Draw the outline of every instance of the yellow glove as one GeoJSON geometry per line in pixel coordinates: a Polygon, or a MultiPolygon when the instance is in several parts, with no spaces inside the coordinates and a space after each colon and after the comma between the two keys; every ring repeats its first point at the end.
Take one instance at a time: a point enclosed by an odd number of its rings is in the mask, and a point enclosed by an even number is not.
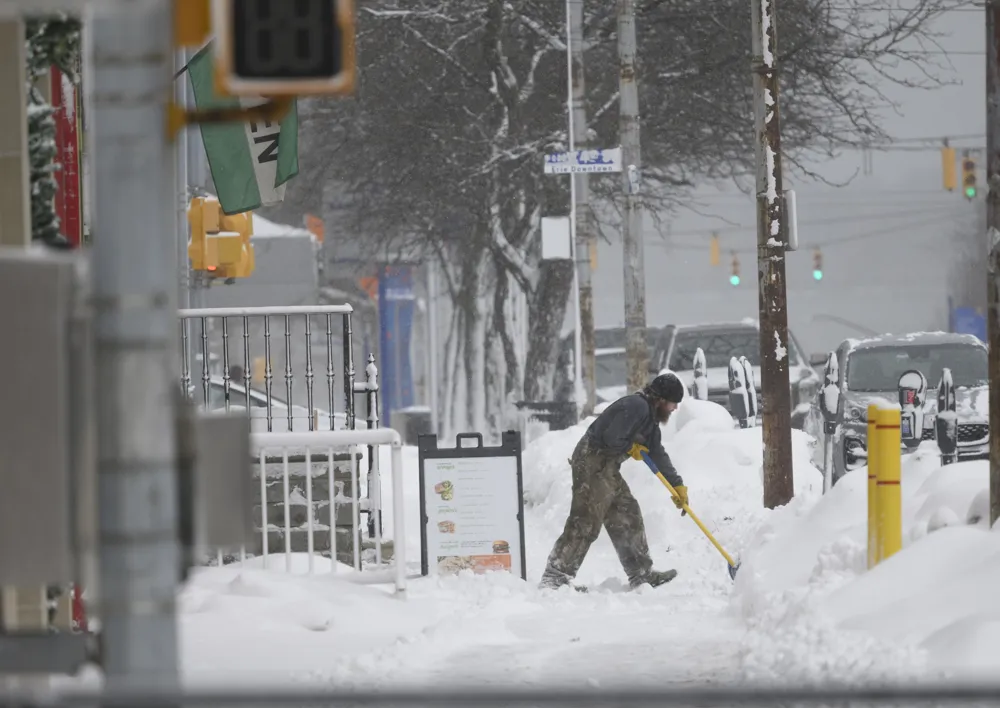
{"type": "Polygon", "coordinates": [[[673,502],[677,508],[683,510],[683,507],[689,503],[687,487],[682,485],[673,487],[673,488],[677,495],[673,497],[673,502]]]}
{"type": "Polygon", "coordinates": [[[642,461],[642,457],[641,453],[644,452],[649,453],[648,447],[639,444],[634,442],[629,452],[630,456],[634,459],[638,461],[642,461]]]}

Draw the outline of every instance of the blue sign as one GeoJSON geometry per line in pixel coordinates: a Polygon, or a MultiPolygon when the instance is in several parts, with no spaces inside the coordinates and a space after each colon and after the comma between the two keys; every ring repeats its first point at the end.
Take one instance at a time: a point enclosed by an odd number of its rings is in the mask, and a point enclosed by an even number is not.
{"type": "Polygon", "coordinates": [[[409,407],[414,404],[414,385],[412,372],[411,349],[412,331],[415,296],[413,285],[413,268],[409,266],[384,265],[380,267],[379,283],[380,357],[378,362],[381,406],[380,425],[389,428],[392,411],[409,407]]]}
{"type": "Polygon", "coordinates": [[[545,174],[589,173],[600,172],[621,172],[621,147],[612,149],[591,149],[560,153],[546,154],[544,168],[545,174]]]}
{"type": "Polygon", "coordinates": [[[987,338],[986,325],[986,320],[985,316],[972,307],[956,307],[952,309],[951,316],[952,331],[957,333],[973,334],[985,343],[987,338]]]}

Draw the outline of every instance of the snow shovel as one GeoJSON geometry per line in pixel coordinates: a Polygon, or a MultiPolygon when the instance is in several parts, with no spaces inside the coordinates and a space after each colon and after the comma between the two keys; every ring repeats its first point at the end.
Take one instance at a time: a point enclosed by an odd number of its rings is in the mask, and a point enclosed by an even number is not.
{"type": "MultiPolygon", "coordinates": [[[[740,562],[735,562],[732,558],[723,548],[701,521],[694,513],[687,504],[683,504],[683,511],[687,513],[709,540],[727,561],[729,574],[731,579],[735,580],[736,573],[740,566],[740,562]]],[[[658,469],[645,450],[641,450],[641,454],[643,459],[646,464],[668,490],[673,498],[679,498],[675,490],[658,469]]]]}

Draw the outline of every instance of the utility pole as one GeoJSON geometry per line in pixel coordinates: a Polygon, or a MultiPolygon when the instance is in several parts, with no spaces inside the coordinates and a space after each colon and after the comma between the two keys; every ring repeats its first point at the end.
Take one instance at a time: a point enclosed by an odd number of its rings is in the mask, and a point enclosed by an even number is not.
{"type": "MultiPolygon", "coordinates": [[[[597,243],[596,222],[589,203],[589,175],[585,173],[570,175],[576,182],[575,192],[576,236],[575,252],[579,283],[579,299],[581,351],[581,373],[584,386],[585,398],[582,412],[583,416],[592,415],[596,402],[595,341],[591,258],[597,243]]],[[[584,46],[583,38],[584,24],[584,0],[567,0],[569,35],[571,103],[573,130],[578,148],[589,148],[587,116],[585,95],[584,46]]]]}
{"type": "Polygon", "coordinates": [[[635,0],[617,0],[620,106],[619,132],[622,151],[623,181],[625,192],[625,211],[622,230],[627,371],[627,383],[629,390],[640,390],[647,382],[649,353],[646,341],[645,290],[643,234],[643,206],[640,193],[641,179],[640,123],[637,80],[636,51],[635,0]]]}
{"type": "MultiPolygon", "coordinates": [[[[989,379],[990,385],[989,416],[990,430],[1000,431],[1000,233],[1000,125],[1000,0],[986,0],[987,61],[986,76],[987,191],[987,241],[989,245],[987,307],[987,337],[989,345],[989,379]]],[[[1000,517],[1000,435],[994,434],[990,436],[990,521],[991,527],[1000,517]]]]}
{"type": "Polygon", "coordinates": [[[178,495],[175,420],[177,308],[175,160],[167,134],[167,102],[171,95],[173,57],[171,4],[168,0],[116,1],[92,6],[84,35],[85,51],[92,72],[90,134],[93,143],[95,234],[92,268],[98,438],[99,559],[99,613],[102,636],[102,665],[109,688],[178,689],[178,639],[175,598],[181,565],[178,531],[178,495]]]}
{"type": "Polygon", "coordinates": [[[774,508],[788,503],[794,495],[791,442],[791,404],[788,359],[787,306],[785,271],[785,252],[788,234],[788,219],[784,218],[776,57],[777,53],[775,7],[773,0],[752,0],[752,60],[755,128],[759,301],[763,443],[764,447],[763,468],[764,506],[774,508]]]}

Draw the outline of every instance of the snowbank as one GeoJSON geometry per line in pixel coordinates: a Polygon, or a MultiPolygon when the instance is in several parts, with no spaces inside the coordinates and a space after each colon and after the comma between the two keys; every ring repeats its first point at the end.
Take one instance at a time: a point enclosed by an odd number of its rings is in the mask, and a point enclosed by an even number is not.
{"type": "Polygon", "coordinates": [[[988,532],[984,496],[989,484],[988,462],[976,460],[941,468],[936,446],[927,443],[903,461],[902,476],[904,549],[869,572],[867,568],[867,467],[846,474],[828,495],[815,499],[799,499],[770,515],[752,540],[737,580],[736,601],[750,627],[743,643],[744,675],[753,679],[854,680],[937,678],[940,674],[984,678],[1000,673],[1000,610],[993,599],[1000,580],[1000,533],[988,532]],[[789,655],[808,653],[811,661],[788,664],[789,655]]]}
{"type": "Polygon", "coordinates": [[[382,458],[385,535],[393,538],[392,503],[405,504],[410,583],[406,601],[393,597],[388,587],[353,584],[352,570],[316,559],[317,575],[307,576],[305,557],[295,556],[290,570],[278,554],[264,570],[261,562],[196,570],[180,597],[182,657],[187,682],[358,686],[421,685],[526,685],[657,686],[741,680],[835,681],[934,677],[936,671],[996,676],[1000,615],[990,604],[1000,579],[1000,533],[985,530],[982,499],[988,476],[986,462],[964,463],[941,469],[929,446],[907,458],[903,470],[905,548],[871,572],[865,568],[866,469],[850,473],[824,498],[821,475],[810,463],[810,437],[792,430],[795,500],[774,512],[762,508],[762,445],[760,428],[739,430],[716,404],[687,399],[663,431],[666,449],[688,485],[692,507],[721,543],[744,562],[733,585],[724,560],[691,520],[680,516],[664,488],[642,463],[626,460],[622,472],[641,508],[654,566],[679,570],[677,578],[662,588],[624,592],[626,579],[606,532],[594,543],[577,577],[591,592],[538,590],[537,583],[552,545],[563,529],[571,498],[569,457],[590,420],[564,431],[548,433],[527,447],[523,456],[528,583],[508,573],[420,578],[417,451],[404,448],[404,498],[392,500],[388,450],[382,458]]]}
{"type": "MultiPolygon", "coordinates": [[[[349,568],[325,574],[330,562],[315,561],[319,575],[307,577],[305,557],[296,556],[289,573],[280,554],[272,557],[266,571],[260,562],[197,570],[181,597],[183,658],[187,681],[202,684],[236,680],[253,682],[371,686],[447,683],[565,685],[647,685],[736,680],[740,674],[739,640],[746,628],[740,616],[730,610],[733,587],[725,562],[690,519],[681,517],[664,488],[642,463],[628,460],[622,471],[642,509],[651,554],[657,568],[676,568],[680,575],[665,587],[626,592],[626,578],[606,532],[593,544],[577,580],[591,587],[590,593],[538,590],[537,584],[553,544],[563,529],[571,498],[569,456],[591,419],[568,430],[549,433],[532,443],[523,453],[527,582],[507,573],[419,578],[419,492],[416,448],[404,448],[404,499],[392,500],[389,451],[382,454],[385,537],[393,538],[392,503],[405,504],[410,583],[406,602],[392,597],[388,588],[351,584],[349,568]]],[[[714,404],[687,399],[663,431],[666,448],[689,488],[692,507],[729,551],[738,555],[759,525],[771,515],[761,505],[761,429],[735,430],[727,413],[714,404]]],[[[799,493],[810,498],[820,493],[821,475],[809,464],[809,437],[794,430],[795,482],[799,493]]]]}

